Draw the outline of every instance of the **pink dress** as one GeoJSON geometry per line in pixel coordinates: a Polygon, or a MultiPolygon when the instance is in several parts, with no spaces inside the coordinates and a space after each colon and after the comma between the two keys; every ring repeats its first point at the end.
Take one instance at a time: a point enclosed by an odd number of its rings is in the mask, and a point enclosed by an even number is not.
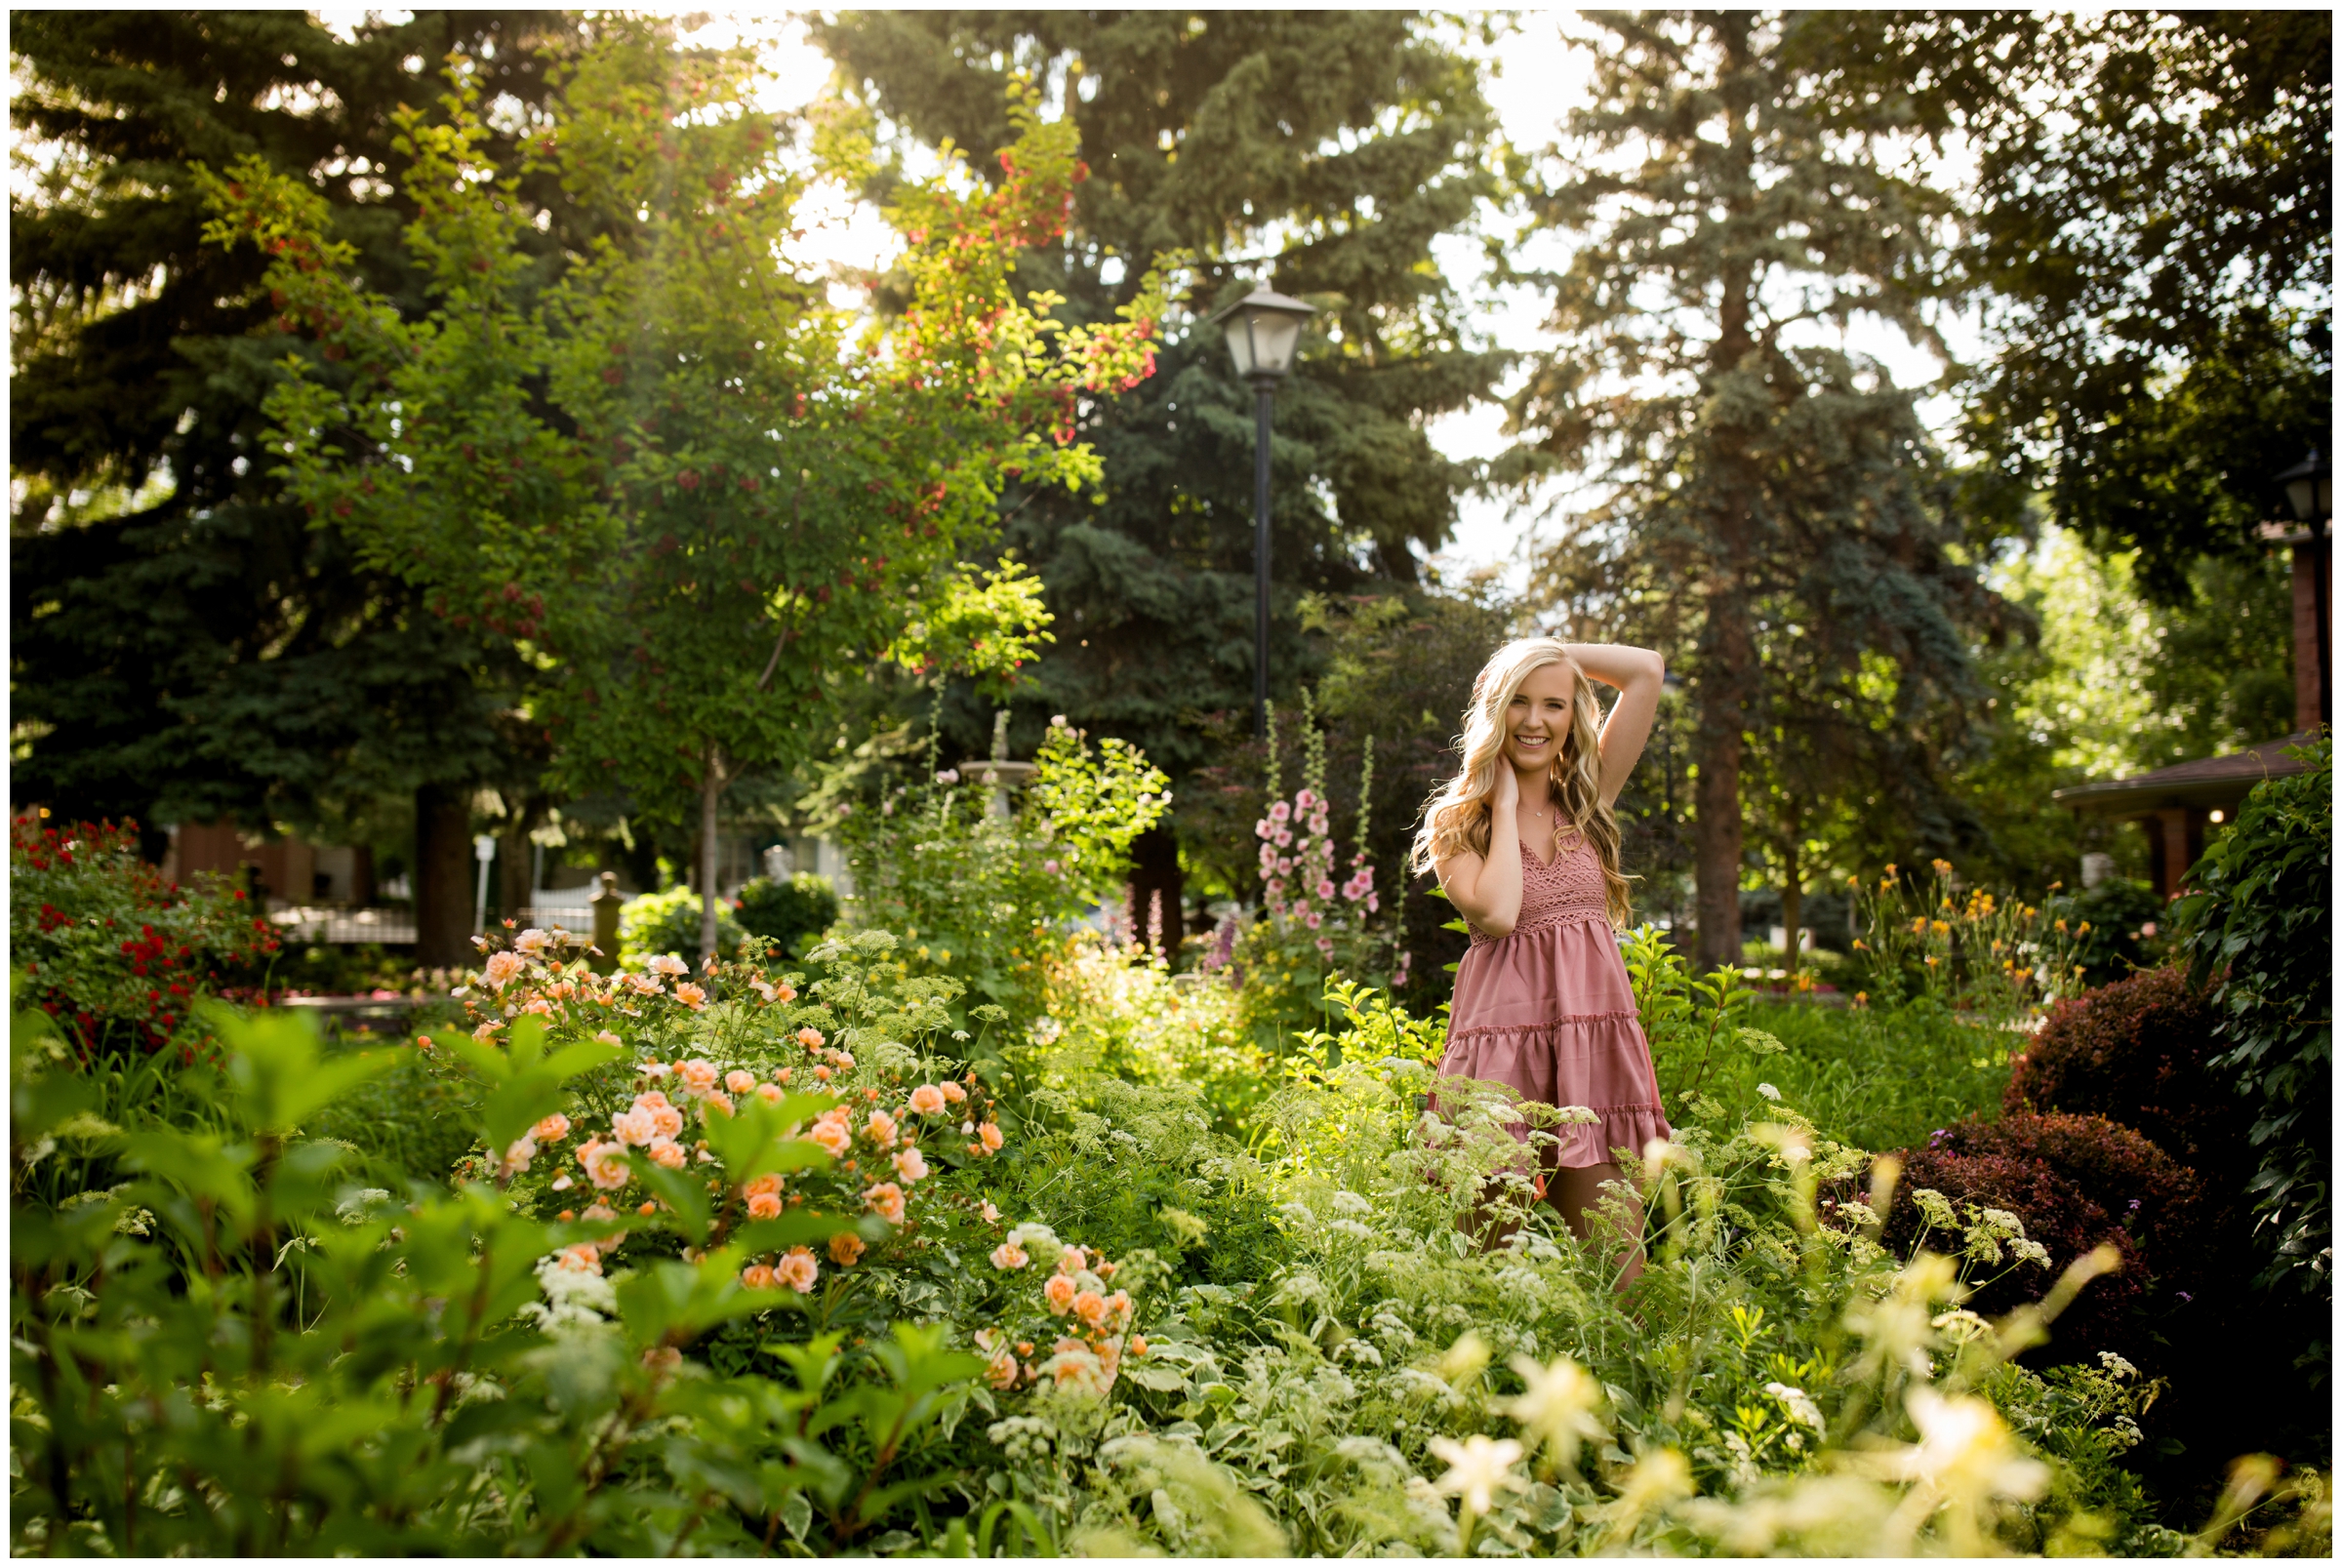
{"type": "MultiPolygon", "coordinates": [[[[1562,1142],[1542,1154],[1545,1166],[1577,1168],[1613,1162],[1613,1147],[1640,1152],[1649,1141],[1672,1135],[1662,1108],[1652,1062],[1607,911],[1599,866],[1591,844],[1577,838],[1547,865],[1521,845],[1523,887],[1519,916],[1511,935],[1495,940],[1475,929],[1457,974],[1446,1050],[1438,1066],[1440,1074],[1507,1083],[1525,1101],[1589,1107],[1601,1115],[1600,1124],[1550,1127],[1562,1142]]],[[[1514,1134],[1526,1142],[1525,1123],[1514,1134]]]]}

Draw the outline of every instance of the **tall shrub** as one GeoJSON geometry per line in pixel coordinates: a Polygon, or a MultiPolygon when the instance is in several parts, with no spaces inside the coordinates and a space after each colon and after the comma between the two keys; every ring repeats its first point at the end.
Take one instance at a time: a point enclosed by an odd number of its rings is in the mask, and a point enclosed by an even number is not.
{"type": "Polygon", "coordinates": [[[2328,734],[2291,754],[2308,762],[2304,772],[2254,786],[2232,831],[2208,850],[2192,873],[2195,890],[2174,907],[2193,980],[2210,985],[2218,1053],[2207,1065],[2231,1082],[2253,1117],[2249,1138],[2259,1159],[2251,1183],[2255,1237],[2263,1250],[2262,1285],[2331,1301],[2330,1145],[2332,964],[2330,915],[2332,812],[2331,740],[2328,734]]]}
{"type": "Polygon", "coordinates": [[[2146,971],[2053,1006],[2032,1045],[2015,1058],[2002,1104],[2004,1112],[2063,1112],[2106,1117],[2144,1134],[2171,1156],[2202,1173],[2215,1188],[2239,1184],[2251,1165],[2246,1140],[2249,1121],[2222,1079],[2209,1072],[2205,1064],[2222,1049],[2214,1038],[2215,1013],[2206,995],[2178,967],[2146,971]]]}

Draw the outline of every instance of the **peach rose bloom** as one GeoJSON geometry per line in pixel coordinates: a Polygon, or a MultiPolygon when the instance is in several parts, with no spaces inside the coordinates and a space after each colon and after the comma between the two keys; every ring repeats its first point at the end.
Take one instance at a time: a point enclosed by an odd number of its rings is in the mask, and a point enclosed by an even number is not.
{"type": "Polygon", "coordinates": [[[675,998],[694,1011],[704,1010],[707,999],[707,991],[697,984],[683,982],[677,984],[674,989],[675,998]]]}
{"type": "Polygon", "coordinates": [[[620,1144],[605,1144],[598,1146],[586,1165],[587,1175],[596,1187],[603,1190],[617,1190],[630,1183],[632,1172],[620,1144]]]}
{"type": "Polygon", "coordinates": [[[901,1187],[893,1183],[880,1183],[866,1190],[863,1195],[868,1207],[891,1225],[901,1226],[905,1217],[905,1198],[901,1187]]]}
{"type": "Polygon", "coordinates": [[[802,1294],[810,1293],[819,1276],[819,1264],[808,1247],[793,1247],[775,1269],[779,1282],[802,1294]]]}
{"type": "Polygon", "coordinates": [[[933,1084],[923,1084],[914,1089],[909,1096],[909,1105],[911,1111],[924,1115],[938,1114],[944,1110],[947,1103],[942,1090],[933,1084]]]}
{"type": "Polygon", "coordinates": [[[778,1173],[766,1173],[747,1183],[742,1188],[744,1195],[752,1196],[761,1193],[778,1193],[785,1184],[782,1175],[778,1173]]]}
{"type": "Polygon", "coordinates": [[[736,1095],[746,1094],[755,1087],[756,1081],[754,1074],[743,1069],[735,1068],[726,1073],[723,1080],[727,1090],[736,1095]]]}
{"type": "Polygon", "coordinates": [[[598,1032],[594,1037],[597,1042],[616,1047],[623,1047],[624,1041],[614,1032],[606,1029],[598,1032]]]}
{"type": "Polygon", "coordinates": [[[999,1128],[994,1122],[988,1121],[979,1126],[978,1135],[986,1153],[997,1152],[1002,1146],[1004,1140],[999,1128]]]}
{"type": "Polygon", "coordinates": [[[529,1136],[541,1143],[556,1142],[567,1136],[571,1129],[571,1123],[565,1114],[555,1113],[542,1119],[533,1126],[529,1136]]]}
{"type": "Polygon", "coordinates": [[[809,1139],[836,1157],[843,1157],[851,1147],[851,1134],[841,1120],[834,1120],[828,1116],[818,1119],[809,1135],[809,1139]]]}
{"type": "Polygon", "coordinates": [[[545,950],[549,942],[546,933],[537,928],[529,928],[521,931],[513,941],[513,951],[530,956],[541,956],[545,950]]]}
{"type": "Polygon", "coordinates": [[[1106,1305],[1111,1311],[1116,1327],[1126,1327],[1132,1315],[1133,1304],[1127,1290],[1118,1290],[1106,1299],[1106,1305]]]}
{"type": "Polygon", "coordinates": [[[507,1146],[503,1163],[507,1169],[524,1172],[528,1170],[539,1148],[533,1138],[524,1136],[507,1146]]]}
{"type": "Polygon", "coordinates": [[[590,1243],[579,1243],[562,1250],[558,1255],[558,1266],[566,1271],[601,1273],[602,1266],[598,1249],[590,1243]]]}
{"type": "Polygon", "coordinates": [[[865,1251],[865,1244],[859,1236],[850,1232],[839,1232],[829,1238],[828,1249],[833,1262],[842,1266],[849,1266],[855,1264],[865,1251]]]}
{"type": "Polygon", "coordinates": [[[779,1217],[784,1210],[784,1202],[777,1192],[757,1192],[748,1196],[746,1209],[752,1220],[767,1220],[779,1217]]]}
{"type": "Polygon", "coordinates": [[[760,1290],[774,1288],[776,1281],[775,1271],[771,1266],[761,1264],[748,1265],[743,1271],[741,1278],[743,1285],[749,1289],[760,1290]]]}
{"type": "Polygon", "coordinates": [[[653,1115],[636,1109],[613,1113],[612,1127],[615,1137],[621,1144],[636,1146],[646,1145],[659,1135],[653,1115]]]}
{"type": "Polygon", "coordinates": [[[914,1184],[931,1174],[920,1151],[915,1147],[907,1147],[893,1155],[893,1163],[901,1181],[907,1184],[914,1184]]]}
{"type": "Polygon", "coordinates": [[[820,1030],[811,1026],[806,1026],[797,1031],[796,1038],[808,1051],[818,1050],[824,1043],[824,1036],[820,1030]]]}
{"type": "Polygon", "coordinates": [[[993,1353],[987,1363],[986,1376],[988,1384],[994,1389],[1003,1390],[1011,1388],[1018,1380],[1020,1369],[1019,1363],[1014,1355],[1003,1349],[993,1353]]]}
{"type": "Polygon", "coordinates": [[[779,1002],[787,1003],[793,1001],[798,994],[793,987],[786,982],[782,982],[776,986],[779,1002]]]}
{"type": "Polygon", "coordinates": [[[483,979],[492,986],[500,991],[521,973],[525,966],[524,961],[516,952],[501,951],[490,956],[485,966],[483,979]]]}
{"type": "MultiPolygon", "coordinates": [[[[638,1094],[632,1102],[632,1108],[650,1110],[667,1107],[672,1104],[663,1091],[652,1089],[638,1094]]],[[[668,1070],[663,1064],[646,1064],[644,1071],[664,1075],[668,1070]]]]}
{"type": "Polygon", "coordinates": [[[949,1081],[940,1085],[940,1091],[949,1103],[955,1104],[962,1102],[966,1097],[966,1091],[957,1083],[949,1081]]]}
{"type": "Polygon", "coordinates": [[[655,975],[684,976],[689,974],[688,966],[677,956],[670,954],[661,954],[653,957],[646,963],[646,970],[655,975]]]}
{"type": "Polygon", "coordinates": [[[714,1088],[720,1073],[714,1065],[702,1058],[695,1058],[681,1064],[677,1069],[679,1081],[687,1092],[696,1096],[705,1094],[714,1088]]]}
{"type": "Polygon", "coordinates": [[[1093,1329],[1098,1328],[1108,1316],[1108,1308],[1104,1298],[1094,1291],[1083,1290],[1076,1293],[1072,1302],[1071,1309],[1086,1324],[1093,1329]]]}
{"type": "Polygon", "coordinates": [[[793,1069],[787,1066],[775,1069],[774,1080],[777,1084],[785,1084],[788,1082],[793,1074],[793,1069]]]}
{"type": "Polygon", "coordinates": [[[990,1201],[987,1200],[981,1204],[980,1212],[983,1218],[987,1223],[997,1224],[1000,1219],[999,1211],[990,1201]]]}
{"type": "Polygon", "coordinates": [[[762,1083],[755,1086],[754,1092],[757,1099],[766,1106],[778,1106],[785,1097],[783,1089],[776,1083],[762,1083]]]}
{"type": "Polygon", "coordinates": [[[682,1146],[672,1139],[661,1138],[652,1141],[646,1147],[646,1153],[656,1164],[668,1169],[681,1169],[686,1165],[688,1157],[682,1146]]]}
{"type": "Polygon", "coordinates": [[[1023,1269],[1030,1261],[1028,1254],[1015,1241],[1003,1242],[990,1253],[989,1259],[995,1267],[1005,1270],[1023,1269]]]}
{"type": "Polygon", "coordinates": [[[1062,1315],[1070,1308],[1077,1290],[1070,1276],[1060,1273],[1050,1276],[1044,1288],[1044,1297],[1050,1312],[1062,1315]]]}
{"type": "Polygon", "coordinates": [[[701,1109],[704,1120],[712,1113],[719,1112],[728,1116],[735,1113],[735,1106],[730,1096],[720,1091],[711,1090],[701,1100],[701,1109]]]}
{"type": "Polygon", "coordinates": [[[676,1106],[664,1104],[648,1110],[657,1136],[671,1138],[678,1138],[684,1126],[684,1116],[676,1106]]]}
{"type": "Polygon", "coordinates": [[[549,1017],[553,1011],[553,1005],[549,1000],[540,997],[531,1000],[523,1005],[521,1011],[525,1014],[532,1014],[549,1017]]]}
{"type": "Polygon", "coordinates": [[[1087,1255],[1084,1249],[1078,1246],[1068,1246],[1061,1255],[1057,1267],[1060,1272],[1070,1275],[1082,1271],[1087,1266],[1087,1255]]]}
{"type": "MultiPolygon", "coordinates": [[[[850,1071],[855,1066],[855,1060],[850,1053],[841,1050],[833,1053],[831,1059],[834,1065],[840,1070],[850,1071]]],[[[871,1094],[875,1094],[874,1089],[871,1094]]]]}

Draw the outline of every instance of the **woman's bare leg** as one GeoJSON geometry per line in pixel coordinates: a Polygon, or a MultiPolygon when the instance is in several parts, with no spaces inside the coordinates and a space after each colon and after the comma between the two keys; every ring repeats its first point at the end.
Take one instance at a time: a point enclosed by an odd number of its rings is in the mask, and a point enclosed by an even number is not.
{"type": "MultiPolygon", "coordinates": [[[[1548,1176],[1548,1196],[1574,1235],[1583,1241],[1589,1235],[1591,1215],[1600,1204],[1604,1183],[1620,1183],[1628,1201],[1637,1238],[1639,1234],[1641,1211],[1633,1186],[1616,1163],[1560,1169],[1548,1176]]],[[[1618,1260],[1624,1266],[1617,1288],[1622,1290],[1633,1284],[1641,1272],[1644,1259],[1638,1238],[1618,1260]]]]}

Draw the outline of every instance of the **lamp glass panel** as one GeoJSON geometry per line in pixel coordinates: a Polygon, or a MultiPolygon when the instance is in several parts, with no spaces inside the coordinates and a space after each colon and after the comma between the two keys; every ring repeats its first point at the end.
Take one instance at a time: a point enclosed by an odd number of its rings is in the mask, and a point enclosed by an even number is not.
{"type": "Polygon", "coordinates": [[[2289,503],[2297,518],[2303,520],[2309,520],[2313,514],[2312,510],[2318,487],[2311,478],[2307,476],[2288,482],[2286,489],[2289,503]]]}
{"type": "Polygon", "coordinates": [[[1258,362],[1247,365],[1239,363],[1242,374],[1258,374],[1282,377],[1291,371],[1301,328],[1301,320],[1280,311],[1256,310],[1242,313],[1251,318],[1253,346],[1258,362]]]}
{"type": "Polygon", "coordinates": [[[1226,319],[1224,327],[1230,350],[1239,377],[1249,377],[1252,373],[1253,341],[1248,330],[1249,320],[1247,313],[1239,311],[1226,319]]]}

